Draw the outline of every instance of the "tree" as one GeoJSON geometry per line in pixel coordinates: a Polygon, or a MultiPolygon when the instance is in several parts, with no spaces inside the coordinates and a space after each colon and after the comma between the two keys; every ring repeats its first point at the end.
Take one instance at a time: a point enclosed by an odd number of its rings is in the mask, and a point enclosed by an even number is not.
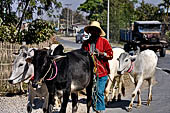
{"type": "Polygon", "coordinates": [[[110,3],[110,7],[111,5],[110,10],[110,33],[112,42],[119,42],[119,38],[120,34],[119,33],[120,29],[124,28],[126,29],[130,26],[130,22],[135,20],[134,11],[134,5],[136,2],[137,1],[123,0],[111,0],[110,3]]]}
{"type": "Polygon", "coordinates": [[[160,7],[160,11],[163,15],[164,14],[164,10],[166,10],[166,15],[164,19],[165,22],[169,21],[168,20],[168,13],[170,6],[170,0],[163,0],[163,2],[158,5],[160,7]],[[162,8],[163,6],[163,10],[162,8]]]}
{"type": "MultiPolygon", "coordinates": [[[[33,13],[37,12],[38,13],[37,15],[43,14],[39,12],[47,11],[45,12],[47,12],[49,16],[54,16],[54,10],[61,8],[62,6],[61,2],[57,2],[56,0],[0,0],[0,14],[1,14],[0,16],[2,19],[4,23],[10,23],[10,21],[13,22],[13,17],[15,17],[11,15],[14,14],[10,11],[12,11],[11,8],[12,10],[12,5],[17,2],[18,4],[17,8],[17,12],[22,13],[22,16],[21,16],[19,21],[17,25],[17,29],[18,27],[20,32],[21,25],[23,20],[26,19],[32,19],[33,15],[33,13]]],[[[16,15],[15,13],[14,15],[16,15]]]]}
{"type": "Polygon", "coordinates": [[[155,6],[151,4],[145,3],[144,0],[140,3],[140,6],[136,8],[135,15],[136,13],[137,19],[138,20],[144,20],[142,21],[149,20],[160,20],[158,12],[159,12],[159,7],[155,6]]]}
{"type": "MultiPolygon", "coordinates": [[[[4,35],[1,38],[2,41],[16,42],[20,42],[23,41],[23,36],[21,32],[20,33],[22,22],[23,20],[32,19],[33,15],[33,13],[39,15],[40,15],[44,12],[47,12],[48,15],[53,17],[55,16],[54,11],[59,10],[62,6],[61,2],[59,2],[55,0],[0,0],[0,17],[2,18],[3,22],[3,23],[0,27],[0,33],[4,35]],[[16,18],[15,14],[12,11],[11,13],[12,5],[17,2],[17,11],[15,12],[19,12],[21,15],[19,18],[15,19],[16,20],[20,20],[15,23],[14,22],[14,17],[16,18]]],[[[48,39],[50,33],[53,33],[53,27],[49,27],[47,30],[45,27],[42,27],[42,29],[38,31],[35,31],[39,33],[39,38],[38,35],[32,36],[33,37],[38,37],[38,40],[36,41],[33,41],[33,43],[37,43],[45,40],[48,39]],[[41,32],[42,31],[44,32],[41,32]]],[[[42,24],[45,23],[49,23],[43,21],[42,24]]],[[[45,26],[47,25],[45,24],[44,24],[45,26]]]]}
{"type": "Polygon", "coordinates": [[[67,13],[69,12],[68,18],[69,16],[68,21],[69,19],[69,24],[71,24],[72,18],[74,23],[79,23],[83,24],[87,23],[87,21],[84,16],[80,13],[81,12],[77,10],[75,11],[70,10],[72,9],[67,8],[63,8],[61,12],[60,19],[61,20],[62,20],[61,24],[62,23],[66,24],[67,20],[67,13]]]}
{"type": "MultiPolygon", "coordinates": [[[[129,27],[129,22],[135,20],[136,18],[136,16],[134,16],[134,4],[138,1],[134,0],[110,0],[110,35],[110,41],[119,41],[119,32],[120,28],[125,28],[129,27]]],[[[83,4],[82,3],[78,9],[85,12],[89,14],[88,17],[88,18],[90,21],[95,20],[99,21],[101,24],[101,25],[105,32],[107,31],[107,4],[108,0],[86,0],[83,4]]]]}
{"type": "Polygon", "coordinates": [[[77,9],[83,11],[89,14],[87,17],[87,19],[92,20],[98,20],[100,16],[100,14],[103,12],[104,8],[103,2],[104,3],[103,1],[105,0],[87,0],[82,4],[79,5],[81,6],[77,9]]]}
{"type": "MultiPolygon", "coordinates": [[[[21,25],[24,18],[24,17],[28,17],[29,18],[33,16],[31,15],[29,15],[25,16],[25,15],[27,12],[33,14],[33,11],[37,9],[40,11],[43,10],[48,12],[48,13],[50,17],[53,12],[54,12],[54,8],[61,8],[62,6],[61,2],[57,2],[54,0],[21,0],[19,4],[17,5],[19,6],[23,6],[25,3],[25,6],[23,10],[22,16],[17,26],[17,29],[18,27],[20,32],[21,25]],[[28,10],[27,8],[28,6],[28,10]],[[39,4],[41,5],[38,5],[39,4]]],[[[37,12],[38,14],[40,13],[38,12],[37,12]]]]}
{"type": "Polygon", "coordinates": [[[73,12],[73,17],[74,23],[76,23],[87,24],[87,20],[86,20],[84,15],[83,14],[82,15],[80,11],[77,11],[73,12]]]}

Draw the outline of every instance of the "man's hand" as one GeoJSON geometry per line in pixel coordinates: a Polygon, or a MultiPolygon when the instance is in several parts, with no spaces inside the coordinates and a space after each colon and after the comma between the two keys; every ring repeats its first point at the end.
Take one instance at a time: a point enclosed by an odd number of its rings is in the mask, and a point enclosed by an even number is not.
{"type": "Polygon", "coordinates": [[[100,56],[104,56],[104,52],[101,52],[97,49],[94,50],[94,55],[100,56]]]}

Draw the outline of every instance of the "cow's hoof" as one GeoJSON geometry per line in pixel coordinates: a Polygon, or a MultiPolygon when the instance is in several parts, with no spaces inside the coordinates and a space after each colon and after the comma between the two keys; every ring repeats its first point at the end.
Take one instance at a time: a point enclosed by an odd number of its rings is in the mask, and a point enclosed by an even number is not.
{"type": "Polygon", "coordinates": [[[150,101],[148,101],[147,104],[147,106],[150,106],[150,101]]]}
{"type": "Polygon", "coordinates": [[[137,108],[140,108],[141,106],[141,104],[137,104],[137,108]]]}
{"type": "Polygon", "coordinates": [[[132,108],[128,108],[127,111],[130,112],[132,111],[132,108]]]}
{"type": "Polygon", "coordinates": [[[31,113],[32,111],[32,107],[31,106],[27,106],[27,109],[28,113],[31,113]]]}

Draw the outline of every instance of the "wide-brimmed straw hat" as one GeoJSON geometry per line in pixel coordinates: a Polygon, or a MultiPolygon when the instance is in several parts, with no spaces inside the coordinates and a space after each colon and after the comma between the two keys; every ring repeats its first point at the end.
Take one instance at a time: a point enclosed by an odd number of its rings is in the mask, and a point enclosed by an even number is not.
{"type": "Polygon", "coordinates": [[[100,36],[105,36],[106,35],[102,28],[100,27],[100,23],[97,21],[92,21],[90,25],[85,27],[84,29],[86,33],[90,33],[90,29],[91,31],[93,27],[94,29],[94,27],[98,29],[99,29],[100,33],[100,36]]]}

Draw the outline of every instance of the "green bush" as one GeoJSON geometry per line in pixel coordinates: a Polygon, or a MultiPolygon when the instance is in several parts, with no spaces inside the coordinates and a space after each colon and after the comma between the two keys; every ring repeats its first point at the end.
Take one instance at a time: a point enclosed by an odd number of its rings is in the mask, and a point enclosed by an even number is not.
{"type": "Polygon", "coordinates": [[[52,36],[55,31],[54,30],[54,26],[50,23],[46,21],[40,20],[36,20],[34,21],[28,25],[28,30],[24,30],[23,32],[24,36],[23,41],[26,41],[27,44],[30,44],[34,43],[39,44],[37,43],[43,42],[47,40],[52,36]]]}
{"type": "Polygon", "coordinates": [[[14,42],[18,42],[17,33],[16,27],[15,26],[11,24],[12,25],[1,25],[0,28],[0,41],[5,41],[13,43],[14,42]]]}
{"type": "MultiPolygon", "coordinates": [[[[54,30],[54,26],[50,23],[46,21],[40,20],[36,20],[31,23],[29,23],[28,28],[28,30],[24,29],[23,31],[22,29],[20,33],[17,32],[19,31],[15,28],[17,27],[12,24],[6,25],[0,25],[0,41],[5,41],[13,43],[23,43],[21,42],[26,41],[27,44],[31,44],[35,43],[37,44],[41,42],[43,42],[47,40],[52,36],[55,31],[54,30]]],[[[2,23],[0,20],[0,24],[2,23]]]]}

